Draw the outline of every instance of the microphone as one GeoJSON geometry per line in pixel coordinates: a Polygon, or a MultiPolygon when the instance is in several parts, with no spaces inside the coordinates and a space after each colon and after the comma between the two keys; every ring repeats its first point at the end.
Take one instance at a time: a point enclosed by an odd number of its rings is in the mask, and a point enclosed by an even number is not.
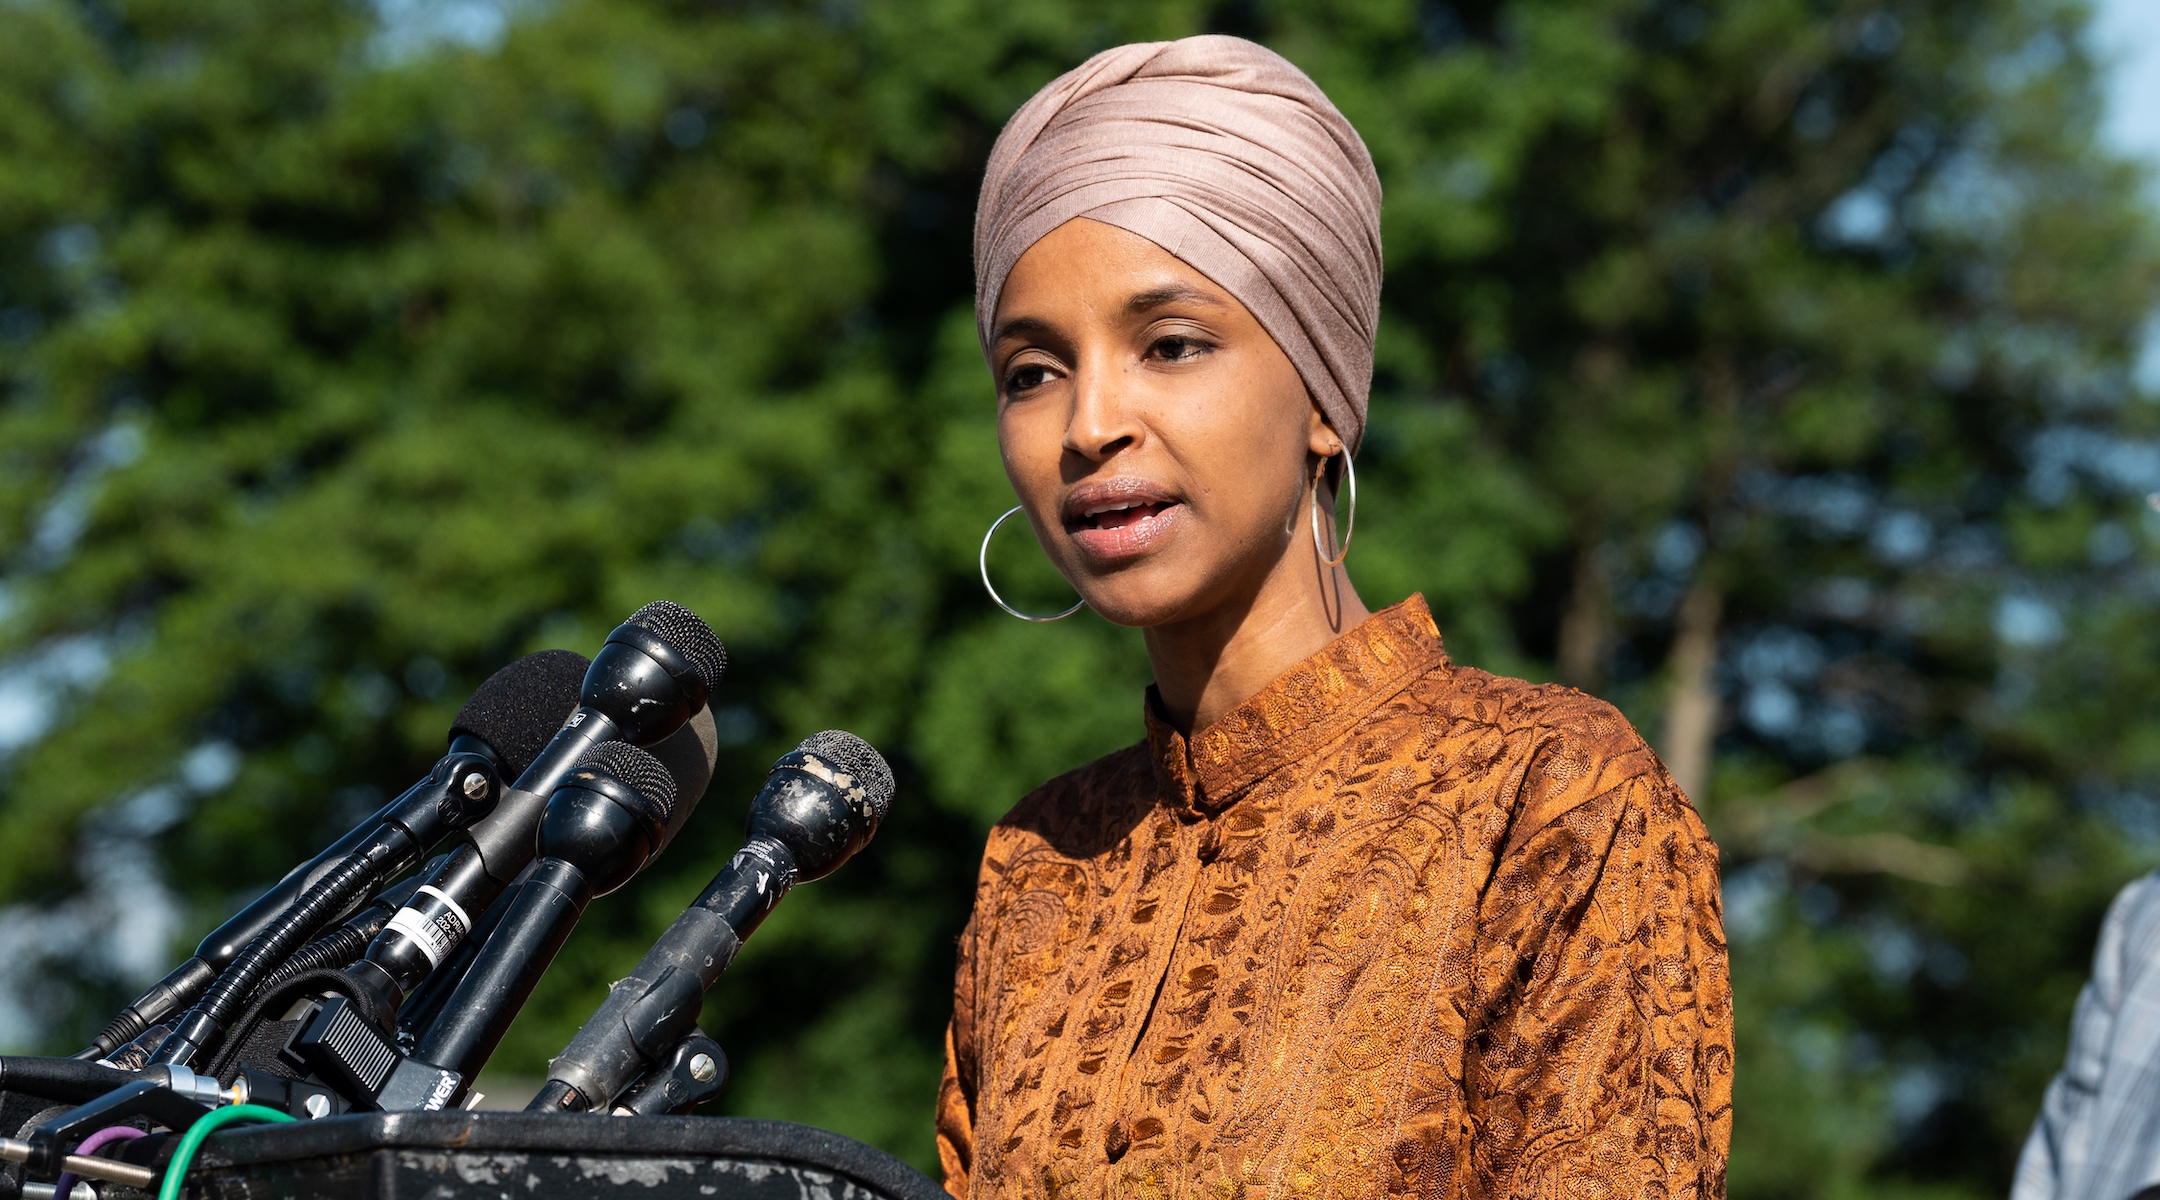
{"type": "MultiPolygon", "coordinates": [[[[410,993],[398,1011],[398,1039],[406,1046],[416,1045],[444,1010],[445,1004],[521,890],[534,865],[530,865],[481,913],[460,945],[440,962],[410,993]]],[[[681,731],[649,749],[666,767],[675,783],[679,807],[686,798],[701,799],[706,793],[717,762],[719,747],[716,727],[710,708],[700,711],[681,731]]],[[[670,843],[679,824],[669,830],[670,843]]]]}
{"type": "MultiPolygon", "coordinates": [[[[412,796],[410,792],[386,804],[206,936],[193,956],[121,1011],[75,1059],[103,1060],[173,1014],[194,1004],[249,943],[276,922],[303,893],[359,848],[412,796]]],[[[578,682],[586,666],[583,656],[565,651],[547,651],[525,657],[499,670],[482,683],[451,724],[448,755],[429,776],[432,781],[452,755],[475,754],[494,761],[497,778],[514,778],[527,768],[576,701],[578,682]]]]}
{"type": "Polygon", "coordinates": [[[619,889],[652,860],[696,804],[697,796],[681,803],[666,768],[649,753],[622,742],[607,742],[591,748],[549,799],[538,835],[539,859],[513,904],[413,1054],[416,1058],[470,1080],[484,1064],[593,898],[619,889]]]}
{"type": "MultiPolygon", "coordinates": [[[[405,1053],[426,1032],[488,938],[525,891],[524,881],[538,869],[535,863],[493,904],[458,951],[430,976],[398,1013],[380,1012],[371,995],[354,985],[352,972],[301,971],[304,962],[319,968],[352,962],[368,940],[349,928],[315,943],[298,954],[258,990],[247,1014],[230,1031],[208,1073],[224,1080],[235,1066],[255,1067],[272,1073],[303,1063],[347,1104],[392,1111],[439,1108],[457,1093],[463,1078],[405,1053]],[[258,1038],[263,1022],[280,1014],[297,1032],[258,1038]],[[343,950],[328,944],[351,933],[343,950]]],[[[647,790],[676,795],[660,838],[663,849],[706,790],[717,755],[717,738],[710,712],[702,709],[681,729],[648,752],[667,774],[665,785],[647,781],[647,790]]],[[[420,879],[416,876],[383,894],[365,913],[373,934],[389,923],[394,909],[403,912],[420,879]]],[[[307,1102],[315,1094],[286,1088],[282,1099],[259,1100],[301,1115],[292,1104],[307,1102]]],[[[648,753],[622,743],[604,743],[592,752],[648,753]]],[[[276,1090],[256,1072],[244,1071],[268,1097],[276,1090]]]]}
{"type": "Polygon", "coordinates": [[[604,1001],[550,1066],[549,1080],[526,1111],[588,1111],[605,1108],[640,1075],[664,1064],[678,1041],[693,1029],[707,990],[727,968],[742,945],[796,882],[822,879],[870,842],[889,808],[895,788],[891,769],[872,746],[852,734],[832,729],[811,736],[776,762],[750,808],[747,841],[604,1001]]]}
{"type": "MultiPolygon", "coordinates": [[[[442,839],[488,817],[503,794],[500,759],[485,740],[454,725],[451,749],[428,777],[391,804],[382,822],[355,848],[303,892],[282,915],[249,942],[172,1029],[151,1056],[150,1065],[187,1066],[238,1017],[257,985],[316,932],[350,912],[376,885],[413,867],[442,839]]],[[[487,725],[485,714],[476,710],[470,720],[487,725]]],[[[505,726],[505,737],[519,736],[519,727],[505,726]]]]}
{"type": "Polygon", "coordinates": [[[474,915],[485,912],[534,859],[537,833],[550,796],[593,746],[614,740],[648,748],[671,737],[704,708],[726,667],[725,648],[706,623],[681,605],[659,600],[643,607],[612,632],[580,682],[577,706],[508,790],[492,814],[466,832],[466,840],[416,888],[413,900],[369,946],[365,957],[346,973],[388,1012],[395,1012],[416,986],[459,949],[472,930],[474,915]]]}

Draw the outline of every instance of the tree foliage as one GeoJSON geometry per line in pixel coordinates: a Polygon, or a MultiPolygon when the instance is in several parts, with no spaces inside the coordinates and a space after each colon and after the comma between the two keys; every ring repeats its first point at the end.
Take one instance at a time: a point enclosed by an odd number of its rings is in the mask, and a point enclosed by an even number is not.
{"type": "MultiPolygon", "coordinates": [[[[971,320],[968,230],[981,163],[1002,120],[1042,82],[1108,44],[1218,29],[1264,39],[1314,74],[1366,137],[1386,185],[1386,305],[1353,571],[1370,603],[1425,592],[1459,661],[1582,685],[1622,704],[1691,784],[1724,848],[1741,1055],[1732,1187],[1742,1197],[1999,1191],[2049,1071],[2106,897],[2160,855],[2154,748],[2156,409],[2128,372],[2160,262],[2133,171],[2099,151],[2083,8],[2056,0],[1312,0],[549,4],[523,9],[486,45],[416,42],[374,9],[330,0],[27,0],[0,10],[0,711],[0,895],[18,929],[76,930],[155,876],[185,916],[173,944],[140,945],[141,911],[81,945],[11,944],[39,1043],[66,1050],[178,946],[425,768],[460,697],[511,656],[548,645],[585,650],[642,601],[675,598],[715,624],[735,663],[715,708],[728,749],[705,809],[652,872],[592,910],[497,1060],[532,1074],[736,842],[744,803],[771,757],[817,727],[847,726],[883,747],[903,782],[892,822],[857,863],[789,899],[716,992],[707,1013],[738,1068],[723,1108],[824,1123],[924,1161],[952,954],[984,828],[1035,782],[1137,737],[1146,666],[1135,636],[1087,616],[1040,628],[998,616],[973,578],[981,530],[1009,504],[971,320]]],[[[1067,595],[1023,537],[994,547],[993,569],[1034,608],[1067,595]]]]}

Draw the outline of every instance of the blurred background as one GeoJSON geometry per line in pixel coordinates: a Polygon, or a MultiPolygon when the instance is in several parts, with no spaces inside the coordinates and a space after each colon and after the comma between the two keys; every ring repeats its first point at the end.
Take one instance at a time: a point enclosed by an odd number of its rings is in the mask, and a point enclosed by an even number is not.
{"type": "MultiPolygon", "coordinates": [[[[893,817],[864,857],[786,902],[707,1006],[738,1073],[716,1109],[827,1125],[926,1164],[952,958],[985,828],[1036,782],[1137,738],[1147,667],[1137,637],[1088,615],[1038,628],[996,614],[973,578],[977,539],[1010,503],[970,316],[969,228],[981,164],[1003,119],[1040,84],[1107,45],[1214,30],[1263,39],[1314,75],[1366,137],[1386,186],[1387,299],[1352,571],[1374,606],[1424,592],[1458,661],[1582,687],[1622,706],[1696,797],[1722,847],[1740,1042],[1731,1190],[1738,1197],[1998,1196],[2050,1074],[2108,897],[2160,860],[2160,245],[2145,154],[2160,147],[2160,4],[2046,0],[877,0],[13,0],[0,7],[0,1050],[69,1052],[222,916],[422,772],[469,688],[515,655],[551,645],[587,652],[638,604],[664,596],[703,613],[735,660],[715,708],[726,751],[711,794],[668,858],[592,909],[496,1061],[530,1078],[738,842],[746,802],[773,756],[819,727],[849,727],[882,747],[902,779],[893,817]]],[[[1032,608],[1069,597],[1022,536],[992,564],[1032,608]]]]}

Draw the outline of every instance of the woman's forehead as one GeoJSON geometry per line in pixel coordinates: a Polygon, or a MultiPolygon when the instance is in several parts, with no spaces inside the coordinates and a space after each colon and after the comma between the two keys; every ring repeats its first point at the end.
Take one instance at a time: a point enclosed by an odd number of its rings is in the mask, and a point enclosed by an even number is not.
{"type": "Polygon", "coordinates": [[[1077,217],[1037,242],[1016,264],[1001,295],[993,330],[994,339],[1056,314],[1068,318],[1082,314],[1109,319],[1147,316],[1169,307],[1241,308],[1237,300],[1192,266],[1147,239],[1125,230],[1077,217]]]}

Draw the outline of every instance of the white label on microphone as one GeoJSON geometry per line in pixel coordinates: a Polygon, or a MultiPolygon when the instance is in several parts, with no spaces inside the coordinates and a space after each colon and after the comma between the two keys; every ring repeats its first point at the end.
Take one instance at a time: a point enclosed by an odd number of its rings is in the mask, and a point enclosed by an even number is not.
{"type": "Polygon", "coordinates": [[[433,886],[420,887],[415,898],[425,894],[430,899],[400,909],[388,923],[388,928],[403,934],[417,944],[432,966],[439,966],[443,958],[461,944],[471,928],[470,919],[461,906],[433,886]]]}

